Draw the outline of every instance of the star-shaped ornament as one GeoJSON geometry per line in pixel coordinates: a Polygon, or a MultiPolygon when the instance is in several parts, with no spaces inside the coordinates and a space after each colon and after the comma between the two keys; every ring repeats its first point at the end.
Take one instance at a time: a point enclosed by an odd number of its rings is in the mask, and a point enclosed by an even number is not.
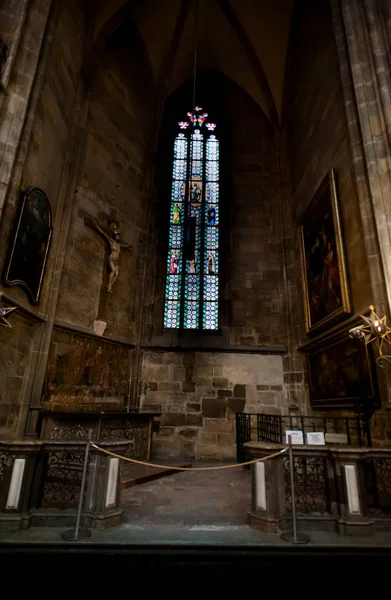
{"type": "Polygon", "coordinates": [[[364,339],[367,345],[375,340],[378,340],[379,344],[379,354],[382,355],[382,348],[384,341],[391,345],[391,329],[387,325],[386,316],[379,318],[375,311],[374,306],[370,306],[371,313],[369,317],[367,317],[360,315],[363,320],[364,320],[365,324],[357,327],[350,330],[350,336],[359,339],[364,339]]]}
{"type": "Polygon", "coordinates": [[[7,315],[15,310],[16,310],[17,307],[4,307],[2,303],[2,296],[0,293],[0,325],[5,327],[12,328],[12,326],[6,318],[7,315]]]}

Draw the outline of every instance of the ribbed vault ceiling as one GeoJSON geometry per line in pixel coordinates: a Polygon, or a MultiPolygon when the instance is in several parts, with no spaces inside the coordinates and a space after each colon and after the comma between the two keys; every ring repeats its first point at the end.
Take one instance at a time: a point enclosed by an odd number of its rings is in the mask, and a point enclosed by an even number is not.
{"type": "Polygon", "coordinates": [[[281,112],[285,66],[293,0],[198,0],[198,11],[195,0],[100,0],[95,25],[96,38],[112,24],[113,31],[121,24],[121,14],[129,16],[136,22],[147,52],[156,81],[166,80],[168,95],[192,77],[196,34],[198,20],[197,66],[199,71],[206,69],[217,69],[230,78],[250,94],[272,121],[279,119],[281,112]]]}

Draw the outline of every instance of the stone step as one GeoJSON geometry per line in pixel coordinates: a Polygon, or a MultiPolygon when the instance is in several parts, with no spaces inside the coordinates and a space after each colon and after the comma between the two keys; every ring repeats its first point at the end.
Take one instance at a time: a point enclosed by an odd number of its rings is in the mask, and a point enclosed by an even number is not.
{"type": "Polygon", "coordinates": [[[175,469],[173,467],[191,467],[192,463],[176,460],[165,459],[161,461],[157,460],[152,461],[156,464],[166,465],[172,467],[169,469],[159,469],[156,467],[148,467],[143,465],[127,464],[123,469],[121,483],[121,488],[126,489],[133,486],[142,484],[180,472],[175,469]]]}

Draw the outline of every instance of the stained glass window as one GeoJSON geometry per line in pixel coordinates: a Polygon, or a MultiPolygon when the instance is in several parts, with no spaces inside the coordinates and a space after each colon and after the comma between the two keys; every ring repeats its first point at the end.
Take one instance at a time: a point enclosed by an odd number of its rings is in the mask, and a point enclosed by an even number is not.
{"type": "Polygon", "coordinates": [[[164,323],[165,328],[214,330],[218,330],[219,256],[219,141],[215,132],[216,124],[207,121],[208,115],[198,105],[193,112],[187,113],[188,121],[179,121],[179,131],[175,139],[169,223],[169,247],[166,265],[166,277],[164,323]]]}

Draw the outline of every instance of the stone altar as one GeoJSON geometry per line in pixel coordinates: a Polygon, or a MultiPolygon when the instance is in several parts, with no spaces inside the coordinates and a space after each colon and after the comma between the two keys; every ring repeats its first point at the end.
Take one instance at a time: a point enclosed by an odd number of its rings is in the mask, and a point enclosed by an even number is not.
{"type": "Polygon", "coordinates": [[[114,412],[110,413],[93,412],[79,413],[51,412],[47,411],[41,413],[41,421],[40,436],[41,440],[82,441],[87,440],[91,429],[92,440],[97,442],[101,441],[108,442],[126,440],[130,443],[125,455],[138,460],[150,460],[153,425],[154,417],[160,416],[160,413],[140,412],[114,412]]]}

